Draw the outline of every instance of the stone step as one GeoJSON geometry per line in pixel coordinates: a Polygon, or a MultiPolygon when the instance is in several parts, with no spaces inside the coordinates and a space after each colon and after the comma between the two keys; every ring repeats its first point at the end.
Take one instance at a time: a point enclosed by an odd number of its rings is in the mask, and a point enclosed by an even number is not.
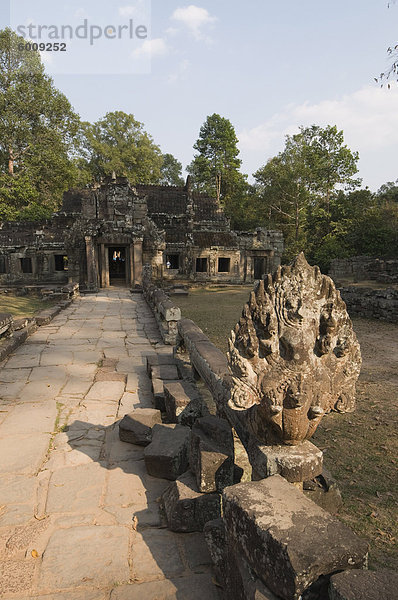
{"type": "Polygon", "coordinates": [[[173,423],[178,423],[192,427],[195,421],[207,414],[207,410],[203,402],[197,389],[189,383],[185,381],[164,381],[164,400],[166,413],[169,420],[173,423]]]}
{"type": "Polygon", "coordinates": [[[146,446],[152,441],[152,429],[154,425],[162,423],[161,417],[161,413],[159,410],[148,408],[137,408],[131,413],[125,415],[119,424],[119,437],[121,441],[139,445],[146,446]]]}
{"type": "Polygon", "coordinates": [[[145,449],[144,456],[147,473],[155,477],[174,480],[188,469],[188,451],[191,432],[189,428],[178,424],[155,424],[152,430],[152,442],[145,449]]]}
{"type": "Polygon", "coordinates": [[[187,471],[167,488],[162,497],[162,502],[166,515],[168,526],[172,531],[183,532],[203,531],[205,524],[209,521],[221,517],[221,495],[217,493],[206,494],[199,492],[194,477],[190,471],[187,471]]]}

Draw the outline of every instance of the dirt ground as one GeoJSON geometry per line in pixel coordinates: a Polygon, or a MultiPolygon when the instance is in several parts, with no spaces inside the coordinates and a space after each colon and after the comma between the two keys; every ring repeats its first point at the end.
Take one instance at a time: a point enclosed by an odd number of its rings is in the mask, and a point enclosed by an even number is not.
{"type": "MultiPolygon", "coordinates": [[[[355,412],[344,415],[333,413],[324,417],[312,441],[324,451],[324,463],[338,481],[343,497],[344,505],[338,517],[370,542],[370,568],[385,566],[398,569],[398,478],[397,474],[398,456],[398,368],[398,324],[390,324],[375,320],[353,319],[353,325],[361,345],[363,364],[357,387],[357,406],[355,412]]],[[[228,334],[238,319],[244,303],[248,298],[251,288],[235,286],[230,288],[193,289],[188,297],[178,299],[183,315],[194,320],[221,350],[226,351],[228,334]]]]}
{"type": "Polygon", "coordinates": [[[332,413],[324,418],[313,439],[314,443],[324,451],[324,461],[338,481],[343,495],[344,504],[339,516],[357,532],[368,540],[371,546],[370,557],[370,566],[379,567],[383,565],[398,569],[398,477],[397,473],[398,459],[398,325],[379,321],[355,318],[352,322],[360,343],[363,362],[360,376],[357,386],[357,405],[354,413],[342,415],[332,413]]]}

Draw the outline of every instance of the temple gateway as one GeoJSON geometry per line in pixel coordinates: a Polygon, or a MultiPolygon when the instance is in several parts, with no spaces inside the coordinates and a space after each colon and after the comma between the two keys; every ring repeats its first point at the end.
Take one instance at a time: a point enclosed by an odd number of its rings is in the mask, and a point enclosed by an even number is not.
{"type": "Polygon", "coordinates": [[[213,198],[191,191],[189,177],[185,186],[131,185],[126,178],[112,177],[99,185],[83,189],[72,189],[64,194],[62,208],[50,219],[38,222],[5,222],[0,225],[0,285],[34,285],[77,282],[82,290],[92,291],[113,285],[141,286],[143,264],[151,264],[154,279],[187,282],[203,282],[250,283],[275,269],[280,263],[283,250],[283,237],[281,232],[262,229],[252,232],[231,231],[229,220],[213,198]]]}

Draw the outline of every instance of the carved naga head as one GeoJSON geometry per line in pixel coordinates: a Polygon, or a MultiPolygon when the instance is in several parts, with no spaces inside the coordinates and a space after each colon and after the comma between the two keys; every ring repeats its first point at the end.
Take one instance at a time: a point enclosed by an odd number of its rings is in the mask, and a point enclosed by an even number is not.
{"type": "Polygon", "coordinates": [[[343,412],[353,410],[355,402],[355,384],[360,372],[361,362],[360,348],[344,303],[332,280],[321,273],[318,267],[310,267],[303,254],[300,254],[291,266],[279,267],[275,274],[260,282],[243,309],[242,316],[232,332],[229,341],[228,361],[232,376],[231,380],[229,405],[233,410],[247,411],[247,421],[253,434],[264,443],[295,445],[311,437],[324,414],[333,409],[343,412]]]}

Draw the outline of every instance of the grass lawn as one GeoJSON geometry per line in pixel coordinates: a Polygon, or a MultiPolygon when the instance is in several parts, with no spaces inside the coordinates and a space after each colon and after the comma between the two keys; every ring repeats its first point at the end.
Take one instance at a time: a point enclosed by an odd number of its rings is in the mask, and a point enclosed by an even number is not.
{"type": "Polygon", "coordinates": [[[0,294],[0,313],[11,313],[16,317],[32,317],[34,314],[51,306],[53,302],[47,300],[43,300],[30,296],[23,296],[19,297],[11,294],[0,294]]]}
{"type": "MultiPolygon", "coordinates": [[[[357,388],[357,407],[354,413],[341,415],[334,412],[324,417],[312,441],[324,451],[324,463],[338,481],[345,503],[338,517],[370,543],[370,567],[377,568],[384,566],[398,569],[398,479],[397,475],[398,455],[397,423],[398,409],[398,325],[385,323],[376,320],[354,319],[353,325],[361,345],[363,364],[357,388]]],[[[239,318],[243,305],[247,301],[251,287],[234,286],[230,288],[208,288],[192,289],[189,296],[178,298],[183,316],[193,319],[220,349],[226,352],[229,333],[239,318]]]]}

